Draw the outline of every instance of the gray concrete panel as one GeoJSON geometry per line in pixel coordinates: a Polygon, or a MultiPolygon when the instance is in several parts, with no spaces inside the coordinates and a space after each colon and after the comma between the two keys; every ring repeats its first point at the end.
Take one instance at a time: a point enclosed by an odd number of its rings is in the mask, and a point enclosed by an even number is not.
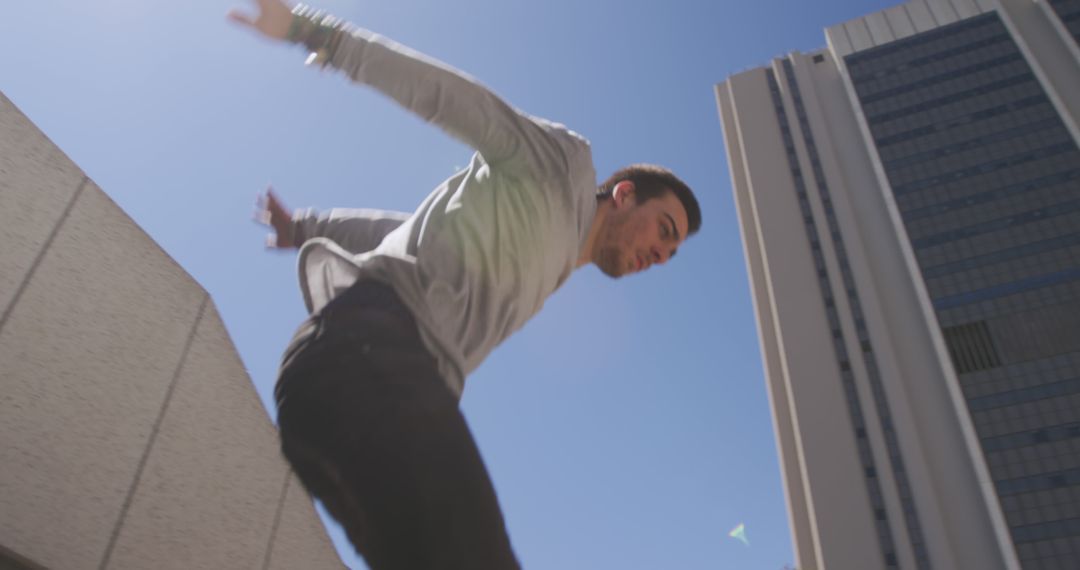
{"type": "Polygon", "coordinates": [[[287,470],[280,456],[277,433],[257,396],[216,310],[211,305],[204,311],[162,420],[106,568],[111,570],[156,568],[181,570],[261,568],[269,543],[287,470]]]}
{"type": "Polygon", "coordinates": [[[896,38],[884,13],[882,12],[877,12],[866,16],[865,21],[875,45],[880,45],[895,40],[896,38]]]}
{"type": "Polygon", "coordinates": [[[952,4],[958,15],[962,19],[973,17],[978,15],[983,11],[976,5],[974,0],[952,0],[952,4]]]}
{"type": "Polygon", "coordinates": [[[853,52],[851,42],[843,25],[838,25],[826,29],[826,36],[827,44],[832,52],[835,60],[841,61],[847,55],[853,52]]]}
{"type": "Polygon", "coordinates": [[[86,186],[0,333],[0,501],[0,544],[49,567],[66,569],[97,568],[132,482],[206,293],[92,183],[86,186]]]}
{"type": "Polygon", "coordinates": [[[928,6],[939,26],[946,25],[957,21],[959,18],[956,11],[949,0],[928,0],[928,6]]]}
{"type": "Polygon", "coordinates": [[[998,0],[975,0],[977,5],[982,11],[983,13],[993,11],[998,9],[998,0]]]}
{"type": "Polygon", "coordinates": [[[327,535],[323,529],[312,502],[300,482],[293,476],[288,483],[283,508],[269,555],[267,570],[294,570],[300,568],[315,570],[346,568],[337,555],[327,535]]]}
{"type": "Polygon", "coordinates": [[[901,39],[915,34],[916,32],[914,25],[905,7],[902,5],[889,8],[883,12],[887,20],[897,39],[901,39]]]}
{"type": "Polygon", "coordinates": [[[0,249],[0,315],[4,314],[74,195],[84,177],[80,169],[64,156],[4,95],[0,93],[0,241],[3,245],[0,249]]]}
{"type": "Polygon", "coordinates": [[[844,24],[844,26],[851,41],[854,52],[861,51],[876,46],[864,19],[859,19],[850,21],[844,24]]]}
{"type": "Polygon", "coordinates": [[[938,26],[934,16],[927,5],[925,0],[914,0],[903,6],[905,6],[917,32],[924,32],[935,28],[938,26]]]}

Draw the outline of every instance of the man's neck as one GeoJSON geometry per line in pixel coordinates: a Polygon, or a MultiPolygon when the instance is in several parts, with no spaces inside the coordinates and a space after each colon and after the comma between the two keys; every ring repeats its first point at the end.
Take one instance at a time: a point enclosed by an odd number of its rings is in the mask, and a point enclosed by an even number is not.
{"type": "Polygon", "coordinates": [[[576,267],[579,268],[587,264],[595,261],[595,254],[594,249],[603,223],[612,205],[610,200],[600,200],[597,204],[597,208],[590,226],[587,238],[580,252],[576,267]]]}

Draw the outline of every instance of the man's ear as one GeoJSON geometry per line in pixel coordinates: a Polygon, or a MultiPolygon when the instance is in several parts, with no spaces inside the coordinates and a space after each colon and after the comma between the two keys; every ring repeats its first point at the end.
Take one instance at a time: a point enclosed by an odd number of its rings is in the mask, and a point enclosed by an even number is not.
{"type": "Polygon", "coordinates": [[[636,202],[634,183],[628,180],[624,180],[619,182],[613,187],[612,194],[613,201],[616,208],[620,208],[624,206],[633,206],[636,202]]]}

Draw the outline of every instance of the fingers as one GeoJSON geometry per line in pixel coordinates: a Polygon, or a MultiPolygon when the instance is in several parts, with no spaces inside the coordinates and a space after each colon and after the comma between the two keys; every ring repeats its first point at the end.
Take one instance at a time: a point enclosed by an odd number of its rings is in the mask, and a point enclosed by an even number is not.
{"type": "Polygon", "coordinates": [[[282,222],[291,222],[292,218],[291,212],[288,211],[281,203],[271,200],[267,205],[266,209],[270,214],[272,220],[278,220],[282,222]]]}
{"type": "Polygon", "coordinates": [[[248,15],[238,10],[234,9],[227,13],[227,19],[235,23],[251,28],[255,28],[255,20],[248,15]]]}
{"type": "Polygon", "coordinates": [[[256,206],[253,216],[255,222],[271,228],[275,231],[267,235],[265,239],[265,245],[267,249],[291,249],[296,247],[292,240],[291,217],[273,190],[272,186],[268,186],[265,191],[256,196],[256,206]]]}
{"type": "Polygon", "coordinates": [[[273,212],[280,212],[285,213],[286,209],[282,201],[274,191],[272,186],[269,185],[265,193],[265,205],[267,209],[273,212]]]}
{"type": "Polygon", "coordinates": [[[284,40],[288,34],[288,30],[292,20],[291,8],[280,0],[257,0],[257,12],[253,14],[234,9],[227,13],[227,19],[271,39],[278,40],[284,40]]]}
{"type": "Polygon", "coordinates": [[[264,197],[263,207],[270,215],[272,220],[278,220],[284,223],[291,220],[291,214],[280,199],[276,194],[271,186],[267,188],[264,197]]]}
{"type": "Polygon", "coordinates": [[[255,208],[252,213],[252,219],[257,223],[264,225],[269,225],[269,221],[270,217],[266,198],[263,194],[259,194],[256,198],[255,208]]]}

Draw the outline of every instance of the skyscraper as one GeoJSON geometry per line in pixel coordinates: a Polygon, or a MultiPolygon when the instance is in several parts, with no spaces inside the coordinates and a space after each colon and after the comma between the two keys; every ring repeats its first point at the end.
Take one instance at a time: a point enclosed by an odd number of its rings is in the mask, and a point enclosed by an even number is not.
{"type": "Polygon", "coordinates": [[[716,90],[748,266],[799,569],[1080,569],[1080,47],[1080,0],[917,0],[827,29],[827,49],[791,55],[726,79],[716,90]]]}

